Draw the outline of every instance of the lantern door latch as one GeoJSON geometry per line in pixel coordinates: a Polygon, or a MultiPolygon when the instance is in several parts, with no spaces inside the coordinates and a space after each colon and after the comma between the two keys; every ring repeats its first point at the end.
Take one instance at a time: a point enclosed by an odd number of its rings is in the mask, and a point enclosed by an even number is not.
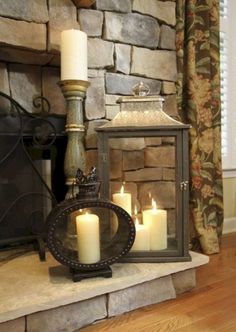
{"type": "Polygon", "coordinates": [[[186,191],[188,187],[188,183],[190,182],[187,181],[183,181],[180,183],[180,187],[182,191],[186,191]]]}

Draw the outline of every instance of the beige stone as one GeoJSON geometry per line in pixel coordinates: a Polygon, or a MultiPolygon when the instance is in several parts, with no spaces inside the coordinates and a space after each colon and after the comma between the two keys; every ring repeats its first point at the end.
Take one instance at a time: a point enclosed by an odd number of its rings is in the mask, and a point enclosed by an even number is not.
{"type": "Polygon", "coordinates": [[[19,318],[15,318],[17,319],[10,320],[6,322],[0,323],[0,332],[25,332],[26,330],[25,321],[25,317],[21,317],[19,318]]]}
{"type": "Polygon", "coordinates": [[[157,18],[159,20],[166,23],[174,26],[176,23],[176,18],[175,9],[176,5],[174,2],[170,1],[144,0],[134,0],[133,5],[133,10],[144,14],[150,15],[157,18]]]}
{"type": "MultiPolygon", "coordinates": [[[[10,95],[10,90],[9,85],[8,74],[6,64],[2,63],[0,63],[0,91],[8,95],[10,95]]],[[[7,113],[10,111],[11,107],[11,106],[10,102],[5,99],[4,97],[0,97],[0,105],[1,113],[5,112],[7,113]]]]}
{"type": "Polygon", "coordinates": [[[140,169],[144,167],[144,151],[142,150],[137,151],[133,150],[135,151],[124,151],[123,154],[123,170],[135,170],[140,169]]]}
{"type": "Polygon", "coordinates": [[[146,168],[142,169],[134,171],[125,172],[125,181],[141,182],[148,181],[162,180],[162,169],[160,168],[146,168]]]}
{"type": "Polygon", "coordinates": [[[176,38],[176,31],[175,29],[163,24],[161,27],[160,40],[159,44],[159,48],[164,49],[172,50],[176,50],[176,46],[175,42],[176,38]]]}
{"type": "Polygon", "coordinates": [[[114,43],[97,38],[90,38],[88,41],[88,67],[91,68],[98,68],[113,67],[114,65],[114,56],[113,58],[114,50],[114,43]]]}
{"type": "Polygon", "coordinates": [[[62,30],[73,29],[80,29],[79,24],[77,21],[77,9],[71,0],[48,0],[49,6],[49,43],[48,47],[50,51],[59,51],[60,47],[60,38],[62,30]]]}
{"type": "Polygon", "coordinates": [[[162,301],[174,298],[176,297],[175,289],[174,288],[170,276],[161,278],[143,283],[135,286],[109,294],[108,299],[108,315],[109,317],[117,315],[148,305],[161,302],[162,301]]]}
{"type": "Polygon", "coordinates": [[[110,150],[110,174],[110,179],[121,179],[122,177],[122,151],[120,150],[110,150]]]}
{"type": "Polygon", "coordinates": [[[11,64],[9,67],[10,87],[13,98],[26,109],[29,113],[39,112],[39,110],[33,106],[33,99],[36,97],[41,96],[41,70],[39,66],[29,66],[17,64],[11,64]]]}
{"type": "Polygon", "coordinates": [[[131,46],[129,45],[119,44],[115,44],[116,65],[116,70],[117,72],[121,72],[125,74],[129,74],[130,72],[131,54],[131,46]]]}
{"type": "Polygon", "coordinates": [[[97,167],[98,161],[98,154],[97,150],[93,150],[95,149],[91,150],[87,150],[86,153],[86,170],[85,170],[87,174],[89,172],[92,166],[93,166],[97,167]]]}
{"type": "Polygon", "coordinates": [[[192,290],[195,286],[196,288],[196,273],[195,268],[191,268],[193,269],[190,269],[172,274],[172,279],[176,294],[181,294],[188,291],[192,290]]]}
{"type": "Polygon", "coordinates": [[[174,167],[175,165],[175,148],[172,146],[160,146],[158,147],[147,147],[145,150],[145,166],[150,167],[174,167]]]}
{"type": "Polygon", "coordinates": [[[60,78],[60,72],[58,68],[48,67],[43,67],[42,76],[42,82],[43,96],[47,98],[50,103],[51,108],[50,113],[64,115],[66,114],[66,107],[65,100],[63,96],[62,92],[57,83],[59,82],[60,78]]]}
{"type": "Polygon", "coordinates": [[[161,93],[164,94],[175,94],[176,92],[176,86],[174,82],[163,81],[162,84],[161,93]]]}
{"type": "Polygon", "coordinates": [[[0,43],[7,45],[13,46],[17,46],[41,51],[46,51],[46,24],[39,24],[31,22],[31,23],[27,22],[14,20],[6,18],[0,17],[0,43]]]}
{"type": "Polygon", "coordinates": [[[117,103],[117,102],[120,97],[120,95],[114,95],[106,94],[105,99],[106,105],[120,105],[118,104],[117,103]]]}
{"type": "Polygon", "coordinates": [[[109,140],[109,144],[110,148],[115,149],[119,149],[129,151],[138,150],[142,150],[145,146],[144,138],[143,137],[139,137],[137,138],[112,138],[109,140]]]}
{"type": "Polygon", "coordinates": [[[107,123],[109,121],[104,119],[102,120],[99,119],[99,120],[90,121],[85,123],[86,129],[85,144],[87,149],[93,149],[97,148],[97,134],[95,130],[96,128],[101,126],[107,123]]]}
{"type": "Polygon", "coordinates": [[[163,168],[162,173],[163,171],[163,180],[172,181],[176,180],[175,179],[175,169],[173,168],[163,168]]]}
{"type": "Polygon", "coordinates": [[[165,112],[169,115],[174,117],[178,117],[177,102],[176,95],[168,95],[164,97],[165,101],[164,99],[163,108],[164,112],[165,112]]]}
{"type": "Polygon", "coordinates": [[[145,137],[145,145],[148,146],[158,146],[162,144],[162,138],[160,137],[145,137]]]}
{"type": "Polygon", "coordinates": [[[131,74],[136,75],[145,76],[151,78],[159,79],[164,80],[175,81],[177,80],[176,51],[156,50],[150,50],[146,48],[133,47],[132,60],[131,70],[131,74]]]}
{"type": "Polygon", "coordinates": [[[89,80],[91,84],[88,89],[86,94],[85,107],[85,113],[86,119],[90,120],[99,119],[105,117],[105,95],[104,78],[102,77],[97,77],[95,78],[90,78],[89,80]]]}
{"type": "Polygon", "coordinates": [[[110,120],[114,118],[120,111],[120,106],[118,105],[106,105],[106,119],[110,120]]]}

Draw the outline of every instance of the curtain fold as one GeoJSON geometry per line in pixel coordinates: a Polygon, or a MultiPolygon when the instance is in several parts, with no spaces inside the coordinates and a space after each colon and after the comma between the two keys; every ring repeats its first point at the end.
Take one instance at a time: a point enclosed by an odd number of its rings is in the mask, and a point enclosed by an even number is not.
{"type": "Polygon", "coordinates": [[[219,253],[223,222],[223,192],[221,158],[221,124],[220,89],[220,57],[219,34],[219,0],[176,0],[177,12],[176,41],[178,74],[177,95],[179,114],[184,122],[191,124],[190,135],[190,235],[193,249],[201,249],[206,254],[219,253]]]}

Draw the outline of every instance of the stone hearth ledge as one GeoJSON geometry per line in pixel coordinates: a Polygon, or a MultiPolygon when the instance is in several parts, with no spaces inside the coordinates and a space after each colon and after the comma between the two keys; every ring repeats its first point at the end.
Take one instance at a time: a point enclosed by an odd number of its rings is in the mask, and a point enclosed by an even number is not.
{"type": "MultiPolygon", "coordinates": [[[[181,271],[192,270],[196,267],[208,263],[210,257],[190,251],[192,261],[188,262],[160,263],[117,263],[112,265],[113,277],[108,279],[102,278],[96,278],[86,279],[80,282],[74,283],[71,278],[68,268],[59,264],[48,252],[46,262],[40,262],[37,253],[29,253],[7,262],[0,267],[0,296],[1,300],[0,307],[0,323],[9,321],[27,315],[94,298],[103,295],[109,294],[110,298],[117,292],[141,284],[157,279],[175,274],[181,271]]],[[[175,298],[176,295],[174,290],[168,298],[175,298]]],[[[109,316],[115,314],[112,308],[109,316]]]]}

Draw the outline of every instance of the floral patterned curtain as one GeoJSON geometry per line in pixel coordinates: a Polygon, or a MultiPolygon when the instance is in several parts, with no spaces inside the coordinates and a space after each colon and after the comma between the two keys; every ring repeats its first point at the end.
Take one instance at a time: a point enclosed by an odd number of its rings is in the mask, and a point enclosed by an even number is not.
{"type": "Polygon", "coordinates": [[[219,252],[223,221],[223,207],[221,153],[221,110],[220,106],[219,39],[219,0],[177,0],[177,31],[176,42],[177,48],[178,82],[177,87],[179,112],[184,122],[191,124],[190,135],[190,218],[191,239],[194,250],[201,248],[206,255],[219,252]]]}

